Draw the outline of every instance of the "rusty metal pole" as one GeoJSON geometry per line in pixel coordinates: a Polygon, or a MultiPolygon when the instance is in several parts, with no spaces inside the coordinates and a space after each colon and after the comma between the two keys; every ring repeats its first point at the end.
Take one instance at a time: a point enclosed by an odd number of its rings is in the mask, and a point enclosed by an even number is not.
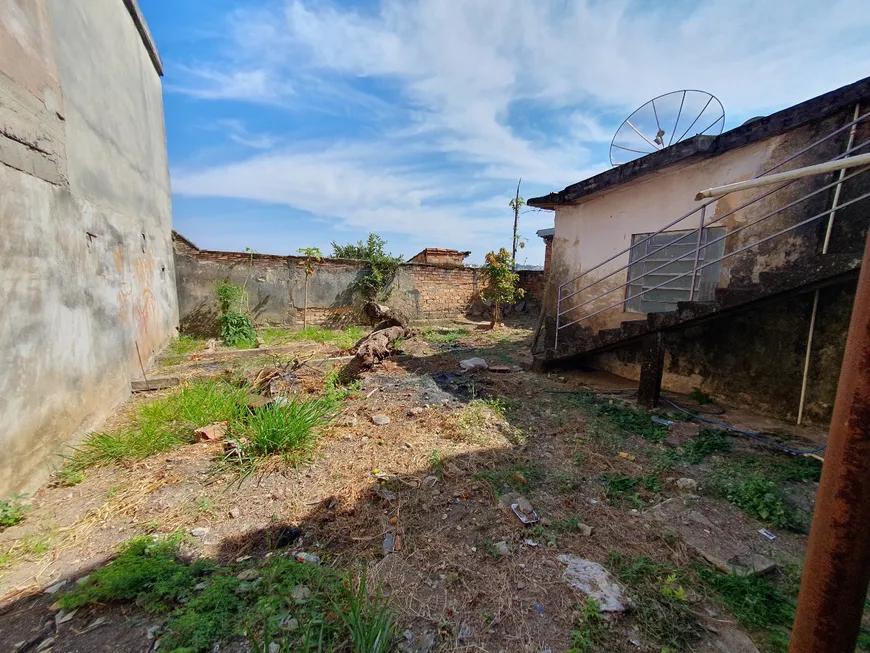
{"type": "Polygon", "coordinates": [[[789,653],[847,653],[855,650],[870,576],[870,234],[868,234],[855,298],[832,418],[822,475],[815,506],[789,653]]]}

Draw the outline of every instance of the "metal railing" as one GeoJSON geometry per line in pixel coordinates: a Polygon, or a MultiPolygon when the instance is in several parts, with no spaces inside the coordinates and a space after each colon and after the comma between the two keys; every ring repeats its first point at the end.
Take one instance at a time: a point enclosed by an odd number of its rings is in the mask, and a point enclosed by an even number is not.
{"type": "MultiPolygon", "coordinates": [[[[702,262],[701,251],[735,234],[754,226],[833,188],[841,188],[843,183],[867,171],[870,167],[863,167],[854,172],[839,175],[837,180],[809,192],[758,218],[729,230],[725,235],[703,242],[704,230],[800,181],[796,179],[784,182],[712,220],[707,221],[707,208],[728,194],[722,195],[705,202],[628,247],[560,285],[558,291],[555,340],[553,348],[558,349],[560,331],[654,291],[672,285],[675,281],[691,276],[688,301],[694,301],[699,272],[707,268],[824,217],[870,196],[870,192],[838,204],[839,192],[835,191],[834,205],[821,212],[724,254],[720,257],[702,262]],[[578,310],[678,262],[692,260],[692,270],[678,275],[671,275],[668,280],[651,287],[641,287],[639,292],[626,291],[625,296],[603,308],[578,314],[578,310]],[[692,236],[696,237],[695,248],[635,277],[631,278],[631,269],[662,251],[692,236]],[[653,250],[633,259],[629,254],[662,233],[691,218],[697,221],[686,233],[653,250]],[[626,281],[580,301],[569,304],[569,300],[626,270],[626,281]],[[629,255],[629,262],[589,282],[589,275],[624,255],[629,255]],[[585,278],[587,282],[580,288],[575,287],[585,278]]],[[[870,120],[869,111],[809,145],[756,176],[755,178],[766,176],[814,149],[821,144],[848,130],[854,131],[858,124],[870,120]]],[[[850,138],[850,144],[844,152],[827,161],[835,161],[849,157],[870,146],[870,139],[853,146],[850,138]]]]}

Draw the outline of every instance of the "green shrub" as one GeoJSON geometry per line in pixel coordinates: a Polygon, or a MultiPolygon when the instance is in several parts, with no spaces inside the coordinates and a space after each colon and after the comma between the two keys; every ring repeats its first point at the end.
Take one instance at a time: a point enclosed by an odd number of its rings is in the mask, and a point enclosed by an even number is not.
{"type": "Polygon", "coordinates": [[[23,501],[27,496],[22,494],[17,494],[0,501],[0,530],[16,525],[22,521],[29,510],[29,506],[25,505],[23,501]]]}
{"type": "Polygon", "coordinates": [[[242,313],[229,311],[220,317],[220,336],[222,340],[227,346],[245,349],[255,348],[256,342],[256,335],[251,318],[242,313]]]}
{"type": "Polygon", "coordinates": [[[787,508],[783,491],[774,481],[762,477],[754,476],[730,485],[726,492],[727,500],[752,516],[778,527],[788,527],[792,522],[790,512],[787,508]]]}

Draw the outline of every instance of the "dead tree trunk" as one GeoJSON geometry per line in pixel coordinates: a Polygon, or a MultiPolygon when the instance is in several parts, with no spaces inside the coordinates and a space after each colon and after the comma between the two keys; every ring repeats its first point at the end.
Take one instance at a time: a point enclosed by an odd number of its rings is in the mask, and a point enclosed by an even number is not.
{"type": "MultiPolygon", "coordinates": [[[[400,321],[404,318],[388,307],[370,303],[379,308],[377,317],[386,318],[370,334],[357,343],[355,356],[339,371],[339,379],[341,383],[348,383],[357,379],[362,371],[373,367],[375,363],[395,353],[394,342],[398,339],[410,335],[410,330],[405,319],[405,324],[392,324],[390,323],[400,321]]],[[[364,307],[366,314],[374,318],[375,316],[364,307]]]]}

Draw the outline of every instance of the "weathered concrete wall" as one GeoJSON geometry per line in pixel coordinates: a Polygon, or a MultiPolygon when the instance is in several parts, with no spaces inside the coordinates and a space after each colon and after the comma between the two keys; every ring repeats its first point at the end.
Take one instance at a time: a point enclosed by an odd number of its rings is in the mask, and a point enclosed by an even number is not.
{"type": "Polygon", "coordinates": [[[138,371],[137,343],[145,364],[173,333],[178,319],[170,236],[171,210],[160,78],[124,2],[71,3],[64,0],[0,0],[0,219],[5,229],[0,244],[0,275],[5,301],[0,330],[0,414],[5,418],[0,438],[0,493],[34,488],[50,470],[55,454],[96,425],[129,393],[129,381],[138,371]]]}
{"type": "MultiPolygon", "coordinates": [[[[666,354],[663,388],[686,394],[696,387],[710,395],[732,405],[744,406],[776,418],[792,421],[797,416],[813,296],[812,292],[776,300],[758,308],[679,332],[666,334],[666,354]]],[[[808,423],[828,424],[833,407],[855,291],[855,281],[821,289],[808,377],[805,418],[808,423]]],[[[609,371],[634,380],[640,379],[640,344],[591,358],[587,363],[592,368],[609,371]]]]}
{"type": "MultiPolygon", "coordinates": [[[[182,332],[210,337],[218,335],[218,308],[215,292],[215,282],[226,280],[246,288],[249,298],[249,309],[255,323],[302,327],[305,302],[305,258],[300,257],[200,250],[185,238],[176,235],[174,243],[179,306],[182,332]]],[[[406,263],[400,266],[390,286],[388,303],[416,321],[457,317],[467,313],[480,289],[480,271],[475,268],[412,263],[406,263]]],[[[360,312],[351,286],[366,273],[367,265],[364,261],[327,259],[317,262],[308,283],[308,323],[333,328],[353,324],[366,324],[367,320],[360,312]]],[[[544,276],[541,271],[521,271],[520,284],[535,301],[543,296],[544,276]]]]}

